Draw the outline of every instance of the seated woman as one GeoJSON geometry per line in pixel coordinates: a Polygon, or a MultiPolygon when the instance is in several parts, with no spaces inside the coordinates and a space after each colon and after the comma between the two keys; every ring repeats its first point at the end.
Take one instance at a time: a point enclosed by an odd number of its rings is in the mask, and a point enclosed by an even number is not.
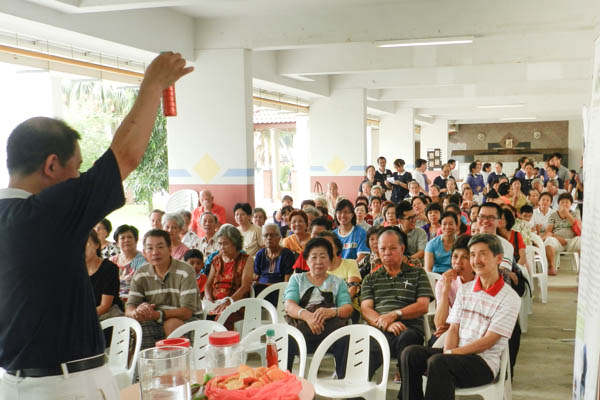
{"type": "Polygon", "coordinates": [[[351,201],[342,198],[337,204],[335,212],[335,220],[338,225],[334,232],[344,245],[340,249],[343,258],[355,259],[358,262],[370,252],[366,242],[366,231],[362,228],[356,225],[356,216],[354,211],[354,207],[351,201]]]}
{"type": "Polygon", "coordinates": [[[207,277],[206,275],[201,272],[204,267],[204,258],[202,252],[197,249],[190,249],[185,253],[183,258],[185,262],[191,265],[194,269],[196,273],[196,279],[199,292],[203,294],[207,277]]]}
{"type": "Polygon", "coordinates": [[[527,196],[523,193],[522,188],[522,181],[518,178],[513,178],[510,183],[510,187],[511,189],[509,193],[511,198],[511,203],[509,203],[519,211],[521,207],[527,203],[527,196]]]}
{"type": "Polygon", "coordinates": [[[442,274],[442,279],[438,280],[435,286],[436,308],[434,319],[435,331],[431,338],[430,345],[432,345],[442,334],[448,330],[449,326],[446,322],[450,311],[454,303],[458,290],[462,284],[472,281],[475,277],[475,273],[471,266],[468,245],[471,236],[467,235],[460,235],[453,245],[451,251],[451,260],[452,268],[442,274]]]}
{"type": "Polygon", "coordinates": [[[366,231],[371,228],[371,226],[366,220],[367,215],[368,217],[368,210],[367,205],[361,202],[356,204],[354,209],[356,217],[356,225],[362,228],[366,231]]]}
{"type": "Polygon", "coordinates": [[[249,203],[236,203],[233,209],[235,221],[238,225],[238,229],[243,237],[243,250],[251,256],[255,256],[260,249],[264,247],[264,243],[262,241],[262,229],[252,223],[252,209],[249,203]]]}
{"type": "Polygon", "coordinates": [[[109,260],[102,258],[101,249],[101,242],[95,230],[90,231],[85,251],[85,260],[88,273],[93,289],[96,306],[96,310],[100,321],[110,318],[123,315],[124,306],[119,296],[119,271],[117,266],[109,260]]]}
{"type": "Polygon", "coordinates": [[[96,225],[94,229],[96,232],[101,243],[101,247],[102,257],[108,259],[120,253],[120,251],[117,245],[107,240],[108,236],[112,230],[112,225],[110,221],[105,218],[96,225]]]}
{"type": "Polygon", "coordinates": [[[514,251],[513,256],[513,260],[517,262],[520,265],[525,267],[529,270],[529,274],[531,277],[532,271],[527,267],[526,250],[526,246],[521,234],[512,229],[515,223],[515,217],[511,210],[506,205],[502,210],[503,214],[499,221],[498,220],[497,234],[511,243],[514,251]]]}
{"type": "Polygon", "coordinates": [[[427,242],[438,236],[438,233],[441,228],[440,220],[442,212],[442,206],[437,202],[432,202],[427,206],[426,211],[426,215],[429,223],[425,225],[421,228],[426,232],[427,236],[427,242]]]}
{"type": "MultiPolygon", "coordinates": [[[[309,230],[311,239],[318,237],[318,234],[324,231],[331,231],[332,227],[331,221],[325,216],[322,216],[315,219],[311,222],[309,230]]],[[[293,266],[293,270],[298,273],[310,271],[307,263],[303,256],[303,253],[300,253],[297,258],[293,266]]]]}
{"type": "Polygon", "coordinates": [[[467,187],[463,189],[462,196],[462,203],[460,207],[462,212],[468,212],[473,205],[477,203],[474,202],[474,193],[472,189],[467,187]]]}
{"type": "MultiPolygon", "coordinates": [[[[254,277],[253,275],[255,295],[259,294],[263,289],[272,284],[282,282],[287,282],[293,272],[292,268],[296,260],[296,255],[289,249],[279,245],[281,238],[279,228],[275,223],[266,223],[262,229],[262,236],[266,247],[258,252],[254,261],[254,277]]],[[[271,293],[275,296],[267,295],[267,300],[272,302],[275,306],[277,303],[277,293],[271,293]]]]}
{"type": "MultiPolygon", "coordinates": [[[[308,352],[313,353],[324,338],[337,329],[346,325],[353,310],[346,284],[342,279],[332,274],[328,274],[334,255],[333,247],[327,239],[319,237],[310,240],[306,245],[303,255],[309,266],[309,272],[292,274],[285,292],[285,307],[287,323],[299,329],[305,338],[308,352]]],[[[341,379],[345,376],[347,341],[341,340],[334,344],[332,348],[335,359],[337,377],[341,379]]],[[[292,369],[295,356],[298,352],[296,341],[290,341],[288,349],[288,370],[292,369]]]]}
{"type": "Polygon", "coordinates": [[[441,206],[443,203],[443,198],[440,197],[440,187],[437,185],[433,184],[429,186],[429,190],[428,192],[431,199],[432,203],[437,203],[441,206]]]}
{"type": "Polygon", "coordinates": [[[459,194],[456,181],[451,175],[446,182],[446,190],[445,197],[447,197],[458,193],[459,194]]]}
{"type": "MultiPolygon", "coordinates": [[[[205,287],[205,299],[214,302],[219,302],[219,305],[209,312],[209,318],[216,320],[223,310],[235,301],[248,297],[252,283],[253,271],[253,259],[249,254],[242,252],[244,240],[240,231],[231,224],[223,224],[215,236],[219,246],[219,253],[212,258],[209,272],[205,287]]],[[[230,331],[233,327],[233,323],[243,318],[243,312],[236,312],[230,317],[226,326],[230,331]]]]}
{"type": "Polygon", "coordinates": [[[137,250],[137,243],[139,236],[138,230],[134,226],[128,225],[120,225],[114,233],[113,238],[118,245],[121,251],[118,255],[113,256],[110,261],[117,265],[119,269],[120,291],[120,297],[127,297],[132,277],[137,270],[147,262],[142,253],[137,250]]]}
{"type": "Polygon", "coordinates": [[[396,213],[396,207],[394,203],[389,203],[383,208],[383,212],[384,218],[383,227],[392,226],[396,226],[398,223],[396,213]]]}
{"type": "Polygon", "coordinates": [[[426,216],[426,206],[427,208],[426,199],[422,196],[419,196],[412,198],[411,203],[412,207],[415,212],[416,216],[416,221],[415,223],[417,228],[420,228],[424,226],[429,222],[426,216]]]}
{"type": "Polygon", "coordinates": [[[382,228],[379,226],[375,226],[368,229],[367,232],[367,242],[370,249],[371,253],[364,257],[358,265],[360,274],[362,280],[367,275],[375,271],[381,267],[382,263],[379,255],[378,246],[378,235],[382,228]]]}
{"type": "Polygon", "coordinates": [[[376,171],[374,165],[368,165],[365,170],[365,177],[359,186],[358,191],[358,195],[364,195],[368,197],[370,196],[370,192],[372,187],[376,184],[375,179],[375,175],[376,171]],[[370,185],[364,185],[368,183],[370,185]]]}
{"type": "Polygon", "coordinates": [[[360,308],[358,296],[360,285],[362,279],[358,267],[357,261],[352,259],[341,258],[342,253],[343,243],[335,233],[325,231],[318,234],[318,237],[322,237],[328,240],[332,244],[334,253],[328,272],[343,279],[347,283],[348,289],[352,302],[355,311],[353,312],[352,317],[353,322],[357,323],[360,316],[360,308]]]}
{"type": "Polygon", "coordinates": [[[424,262],[426,271],[442,274],[451,268],[451,249],[456,239],[456,234],[458,230],[458,216],[454,213],[450,211],[447,211],[442,214],[441,222],[442,230],[442,234],[436,237],[426,244],[424,262]]]}
{"type": "Polygon", "coordinates": [[[304,247],[309,240],[310,236],[307,230],[309,223],[307,214],[301,210],[294,210],[289,214],[290,227],[293,233],[293,234],[283,239],[282,246],[297,254],[302,253],[304,247]]]}

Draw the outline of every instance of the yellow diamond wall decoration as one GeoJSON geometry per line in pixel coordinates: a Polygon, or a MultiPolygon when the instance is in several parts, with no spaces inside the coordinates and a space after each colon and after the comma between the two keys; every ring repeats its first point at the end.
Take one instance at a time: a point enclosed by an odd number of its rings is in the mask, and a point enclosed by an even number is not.
{"type": "Polygon", "coordinates": [[[342,171],[346,169],[346,165],[342,159],[341,159],[337,156],[335,156],[327,165],[327,166],[331,172],[332,171],[335,175],[339,175],[342,171]]]}
{"type": "Polygon", "coordinates": [[[211,157],[206,153],[198,162],[194,167],[194,170],[206,184],[213,180],[220,170],[218,163],[211,157]]]}

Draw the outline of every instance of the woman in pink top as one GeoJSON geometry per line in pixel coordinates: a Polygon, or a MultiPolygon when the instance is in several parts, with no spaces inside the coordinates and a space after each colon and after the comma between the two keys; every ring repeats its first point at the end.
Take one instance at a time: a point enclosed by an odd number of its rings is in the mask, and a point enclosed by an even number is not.
{"type": "Polygon", "coordinates": [[[437,303],[434,321],[436,330],[432,336],[432,341],[429,343],[433,343],[450,327],[446,322],[450,310],[454,303],[457,291],[462,284],[474,280],[475,274],[470,264],[470,259],[468,245],[471,236],[467,235],[461,235],[456,240],[452,247],[452,254],[451,258],[452,268],[442,274],[442,278],[436,283],[435,290],[435,294],[437,303]]]}

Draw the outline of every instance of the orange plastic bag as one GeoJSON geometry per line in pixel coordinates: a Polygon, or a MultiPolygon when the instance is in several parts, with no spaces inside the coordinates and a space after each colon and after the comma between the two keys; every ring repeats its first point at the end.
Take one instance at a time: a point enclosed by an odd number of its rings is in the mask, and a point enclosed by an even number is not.
{"type": "Polygon", "coordinates": [[[233,374],[214,378],[207,383],[205,391],[208,400],[297,400],[302,387],[300,380],[288,371],[282,371],[286,374],[286,378],[268,384],[259,388],[249,388],[241,390],[231,390],[219,388],[215,385],[233,374]]]}

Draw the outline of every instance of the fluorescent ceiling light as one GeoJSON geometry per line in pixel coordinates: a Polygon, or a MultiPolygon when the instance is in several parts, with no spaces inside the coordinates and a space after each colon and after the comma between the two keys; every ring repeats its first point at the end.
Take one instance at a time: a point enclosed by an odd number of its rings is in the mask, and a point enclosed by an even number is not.
{"type": "Polygon", "coordinates": [[[430,122],[415,118],[414,121],[415,124],[418,125],[426,125],[431,126],[432,124],[430,122]]]}
{"type": "Polygon", "coordinates": [[[414,39],[379,41],[375,42],[375,46],[383,48],[404,47],[427,46],[447,45],[460,44],[465,44],[472,43],[474,39],[474,36],[462,36],[458,37],[446,37],[436,38],[414,39]]]}
{"type": "Polygon", "coordinates": [[[482,109],[486,109],[505,108],[516,108],[523,107],[526,105],[521,103],[517,103],[515,104],[508,104],[488,105],[481,105],[477,106],[478,108],[482,109]]]}
{"type": "Polygon", "coordinates": [[[432,118],[432,115],[428,114],[417,114],[420,116],[428,118],[432,118]]]}
{"type": "Polygon", "coordinates": [[[505,117],[507,118],[502,118],[499,120],[504,121],[508,121],[525,120],[536,120],[536,117],[505,117]]]}

